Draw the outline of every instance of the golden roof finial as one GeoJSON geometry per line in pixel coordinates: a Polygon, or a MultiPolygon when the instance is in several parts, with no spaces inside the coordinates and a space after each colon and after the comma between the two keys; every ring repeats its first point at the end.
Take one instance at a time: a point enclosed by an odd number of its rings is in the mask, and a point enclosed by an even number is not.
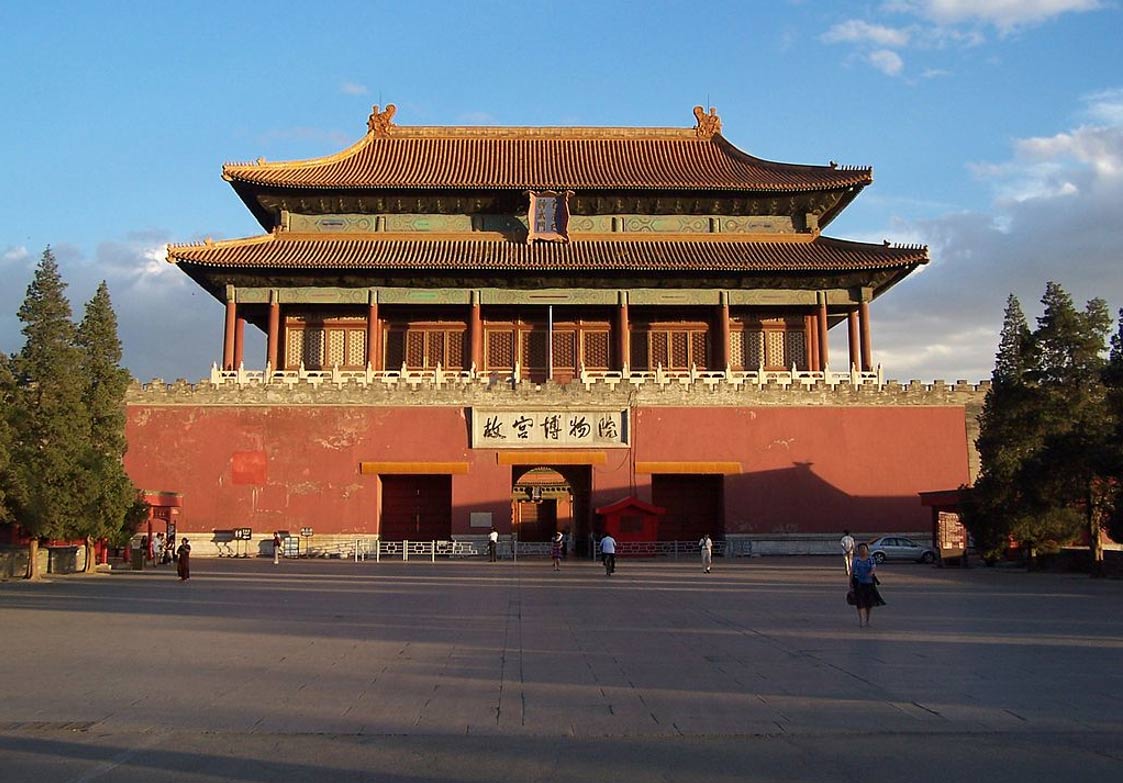
{"type": "Polygon", "coordinates": [[[385,110],[380,112],[378,105],[374,105],[371,114],[368,119],[368,131],[373,132],[376,137],[381,138],[388,138],[391,134],[391,129],[394,125],[392,119],[396,111],[396,106],[393,104],[387,104],[385,110]]]}
{"type": "Polygon", "coordinates": [[[715,135],[720,133],[722,125],[714,107],[710,107],[708,115],[701,105],[693,107],[693,112],[697,122],[695,128],[695,132],[697,137],[702,140],[710,140],[715,135]]]}

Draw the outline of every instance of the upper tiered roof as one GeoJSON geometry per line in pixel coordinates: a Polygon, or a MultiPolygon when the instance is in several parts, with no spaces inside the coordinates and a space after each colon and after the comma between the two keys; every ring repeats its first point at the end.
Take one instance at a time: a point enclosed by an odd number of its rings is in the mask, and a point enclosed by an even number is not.
{"type": "Polygon", "coordinates": [[[764,160],[742,152],[722,137],[716,113],[694,108],[698,123],[694,128],[489,127],[403,127],[392,123],[395,108],[391,105],[379,113],[377,105],[368,123],[368,134],[352,146],[334,155],[301,161],[229,163],[223,167],[223,177],[235,185],[312,190],[521,190],[542,188],[609,191],[715,191],[778,194],[863,187],[872,181],[872,169],[788,164],[764,160]]]}

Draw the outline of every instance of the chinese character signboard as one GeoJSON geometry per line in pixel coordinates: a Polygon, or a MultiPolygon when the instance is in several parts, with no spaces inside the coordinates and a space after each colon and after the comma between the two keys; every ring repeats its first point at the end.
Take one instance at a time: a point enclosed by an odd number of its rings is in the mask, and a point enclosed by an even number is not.
{"type": "Polygon", "coordinates": [[[527,244],[537,240],[560,242],[568,242],[568,224],[569,214],[568,199],[573,191],[529,191],[528,226],[527,244]]]}
{"type": "Polygon", "coordinates": [[[627,410],[555,410],[489,409],[471,408],[472,448],[534,448],[627,447],[629,443],[627,410]]]}

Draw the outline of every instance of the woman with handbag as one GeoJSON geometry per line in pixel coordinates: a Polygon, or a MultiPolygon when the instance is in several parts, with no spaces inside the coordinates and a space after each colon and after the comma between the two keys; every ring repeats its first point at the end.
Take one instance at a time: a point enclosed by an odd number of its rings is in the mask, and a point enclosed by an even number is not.
{"type": "Polygon", "coordinates": [[[881,606],[886,604],[877,590],[876,563],[870,555],[868,545],[864,543],[858,546],[852,564],[852,572],[851,585],[854,595],[860,627],[869,627],[871,611],[874,606],[881,606]]]}

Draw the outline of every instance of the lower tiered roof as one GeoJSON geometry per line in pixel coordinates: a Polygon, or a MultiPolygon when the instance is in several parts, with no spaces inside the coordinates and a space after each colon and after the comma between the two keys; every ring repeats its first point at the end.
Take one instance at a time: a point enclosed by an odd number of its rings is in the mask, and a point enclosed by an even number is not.
{"type": "Polygon", "coordinates": [[[168,247],[168,261],[184,266],[247,269],[335,269],[488,271],[497,270],[615,272],[835,272],[913,268],[928,262],[927,247],[861,243],[811,235],[778,235],[763,239],[732,236],[718,240],[670,239],[661,237],[575,238],[567,243],[528,243],[501,238],[486,238],[394,236],[298,234],[282,232],[249,238],[168,247]]]}

